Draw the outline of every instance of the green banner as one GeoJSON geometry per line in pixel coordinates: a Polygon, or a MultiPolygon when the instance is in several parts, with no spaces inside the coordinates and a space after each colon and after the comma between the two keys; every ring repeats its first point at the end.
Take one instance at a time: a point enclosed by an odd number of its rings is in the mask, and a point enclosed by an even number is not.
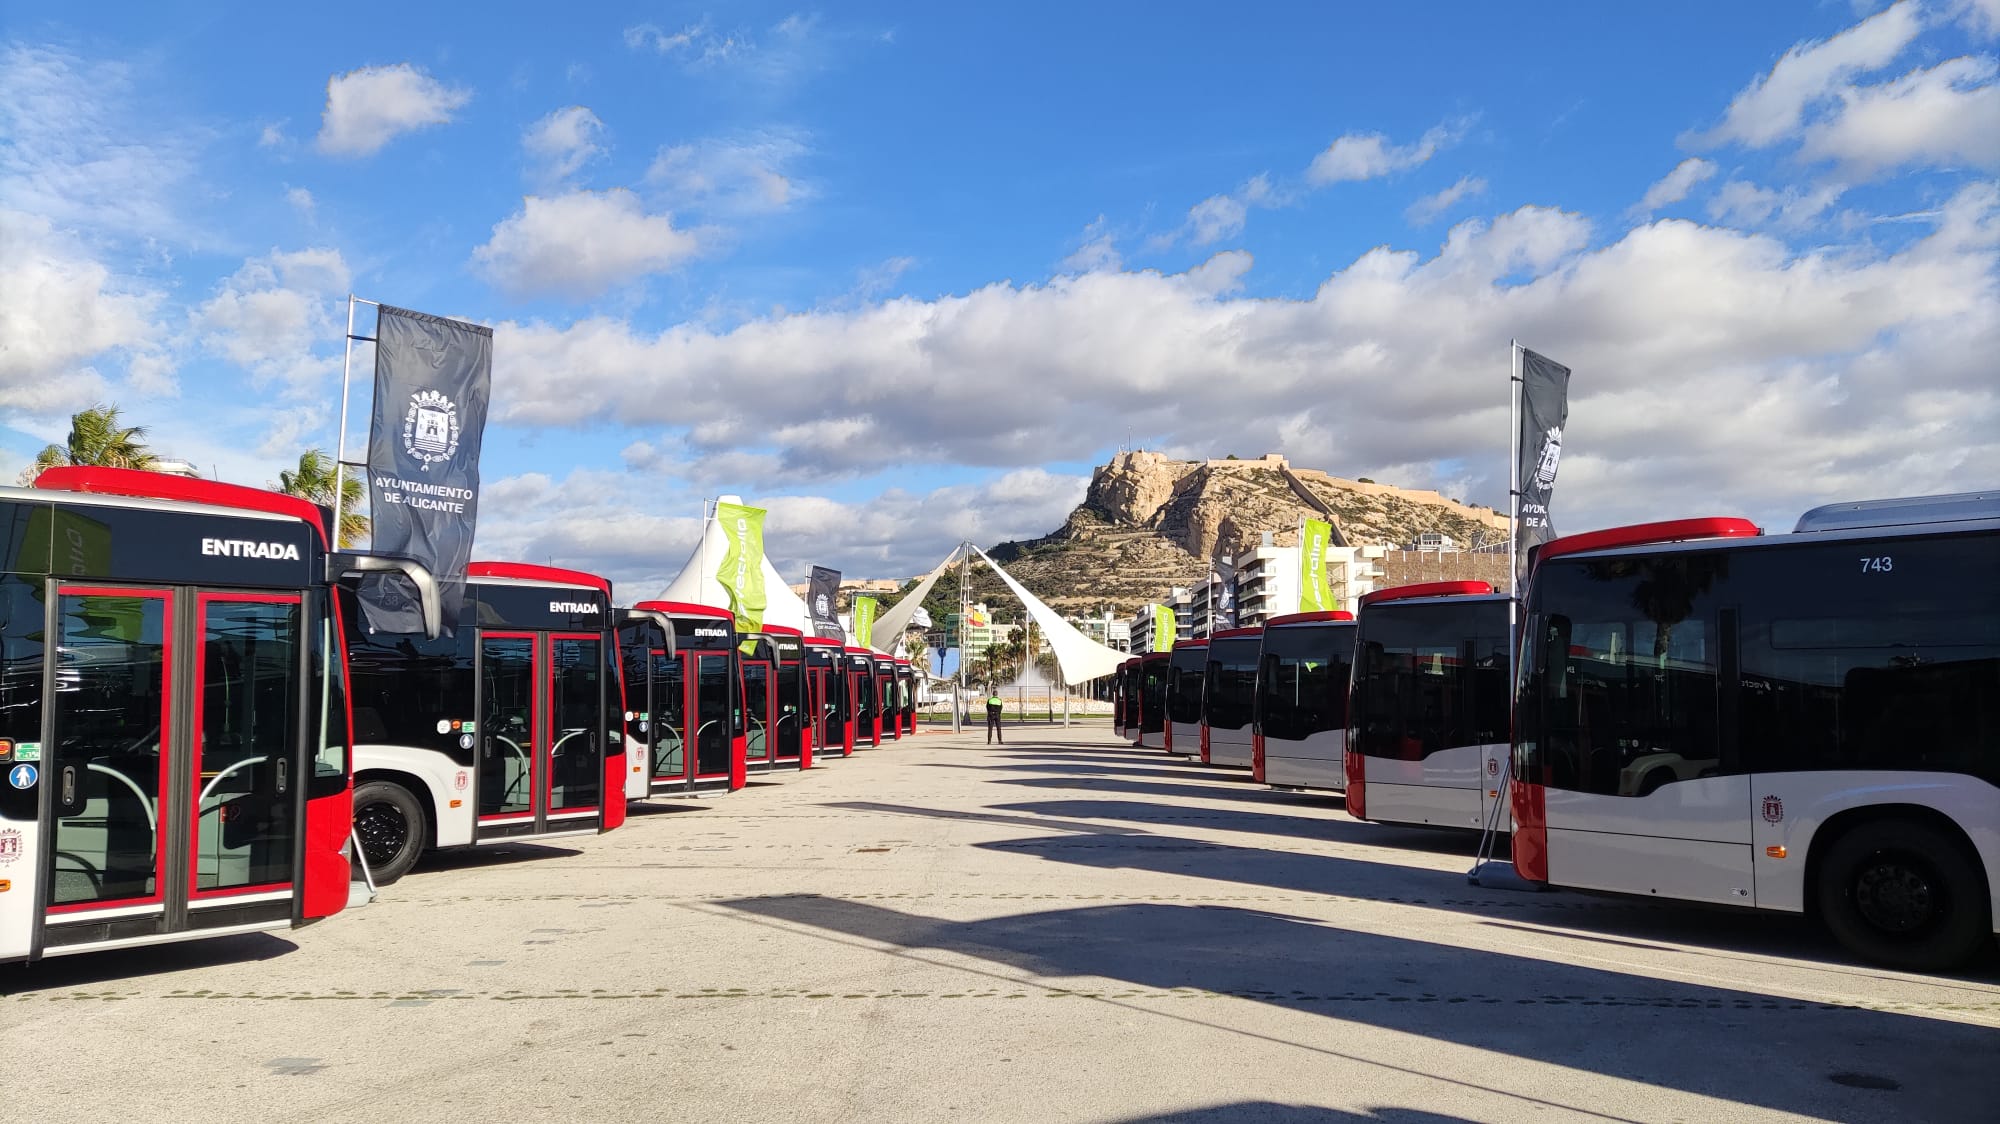
{"type": "Polygon", "coordinates": [[[1170,651],[1177,639],[1178,626],[1177,617],[1171,605],[1155,605],[1152,647],[1155,652],[1170,651]]]}
{"type": "Polygon", "coordinates": [[[718,567],[717,578],[729,597],[737,628],[741,632],[754,632],[760,629],[767,602],[764,574],[763,522],[766,510],[730,503],[718,503],[715,518],[729,544],[718,567]]]}
{"type": "Polygon", "coordinates": [[[1301,523],[1300,612],[1330,611],[1336,608],[1326,565],[1326,552],[1330,541],[1332,528],[1329,522],[1304,518],[1301,523]]]}
{"type": "Polygon", "coordinates": [[[860,647],[872,647],[872,631],[877,609],[876,598],[857,595],[853,600],[851,607],[851,619],[856,642],[860,647]]]}

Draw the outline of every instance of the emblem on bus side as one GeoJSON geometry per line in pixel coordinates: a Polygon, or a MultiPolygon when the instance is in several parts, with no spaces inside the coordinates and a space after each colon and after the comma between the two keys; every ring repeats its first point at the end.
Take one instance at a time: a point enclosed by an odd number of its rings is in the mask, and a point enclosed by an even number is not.
{"type": "Polygon", "coordinates": [[[454,786],[456,790],[463,791],[467,789],[469,782],[468,772],[463,771],[459,771],[455,774],[454,781],[454,786]]]}
{"type": "Polygon", "coordinates": [[[1782,800],[1774,795],[1767,795],[1762,800],[1761,817],[1767,822],[1774,824],[1781,822],[1784,817],[1784,808],[1782,800]]]}
{"type": "Polygon", "coordinates": [[[460,426],[456,404],[447,396],[435,390],[422,390],[412,394],[406,415],[403,436],[406,453],[427,465],[447,460],[455,455],[459,444],[460,426]]]}
{"type": "Polygon", "coordinates": [[[8,865],[20,858],[24,851],[23,834],[19,829],[8,828],[0,831],[0,865],[8,865]]]}

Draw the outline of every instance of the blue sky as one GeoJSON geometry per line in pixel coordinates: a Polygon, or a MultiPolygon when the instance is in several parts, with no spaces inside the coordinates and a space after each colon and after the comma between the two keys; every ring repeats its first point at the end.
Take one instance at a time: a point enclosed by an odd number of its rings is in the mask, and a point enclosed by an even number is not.
{"type": "Polygon", "coordinates": [[[282,5],[11,5],[0,38],[0,465],[10,478],[78,405],[116,400],[164,452],[258,483],[306,445],[332,446],[345,293],[495,324],[495,398],[479,553],[597,568],[643,594],[673,574],[692,546],[702,497],[735,492],[772,508],[772,551],[789,576],[818,561],[871,577],[921,571],[963,536],[986,543],[1050,531],[1080,497],[1090,466],[1127,441],[1187,456],[1284,452],[1298,463],[1499,504],[1504,494],[1506,340],[1513,335],[1577,368],[1557,525],[1740,511],[1779,524],[1822,499],[1994,485],[1999,431],[2000,1],[1869,3],[1274,8],[1251,14],[1159,5],[703,7],[412,6],[361,20],[282,5]]]}

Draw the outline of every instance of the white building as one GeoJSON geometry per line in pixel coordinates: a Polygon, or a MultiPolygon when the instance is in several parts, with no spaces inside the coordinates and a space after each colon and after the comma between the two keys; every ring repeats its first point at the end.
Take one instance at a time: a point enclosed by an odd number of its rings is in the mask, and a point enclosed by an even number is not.
{"type": "Polygon", "coordinates": [[[1174,612],[1176,623],[1175,641],[1194,637],[1193,593],[1184,587],[1172,587],[1166,599],[1145,604],[1129,623],[1130,651],[1141,654],[1169,648],[1171,643],[1156,646],[1154,640],[1154,617],[1156,607],[1163,604],[1169,606],[1174,612]]]}
{"type": "MultiPolygon", "coordinates": [[[[1299,547],[1274,546],[1267,542],[1238,557],[1238,622],[1244,626],[1260,625],[1272,617],[1299,612],[1301,591],[1299,547]]],[[[1378,588],[1382,577],[1381,562],[1389,548],[1377,545],[1361,546],[1327,546],[1325,562],[1336,607],[1352,612],[1361,596],[1378,588]]]]}
{"type": "Polygon", "coordinates": [[[1131,625],[1127,621],[1116,619],[1111,610],[1107,609],[1098,617],[1083,615],[1066,618],[1071,625],[1090,638],[1109,647],[1122,651],[1131,651],[1131,625]]]}

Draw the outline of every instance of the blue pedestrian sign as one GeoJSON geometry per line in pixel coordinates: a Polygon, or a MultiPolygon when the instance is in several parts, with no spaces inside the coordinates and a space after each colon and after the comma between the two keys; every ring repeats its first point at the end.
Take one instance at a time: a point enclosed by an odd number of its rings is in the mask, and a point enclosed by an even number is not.
{"type": "Polygon", "coordinates": [[[34,765],[22,763],[18,765],[8,773],[10,783],[17,789],[25,790],[34,786],[38,778],[38,770],[34,765]]]}

